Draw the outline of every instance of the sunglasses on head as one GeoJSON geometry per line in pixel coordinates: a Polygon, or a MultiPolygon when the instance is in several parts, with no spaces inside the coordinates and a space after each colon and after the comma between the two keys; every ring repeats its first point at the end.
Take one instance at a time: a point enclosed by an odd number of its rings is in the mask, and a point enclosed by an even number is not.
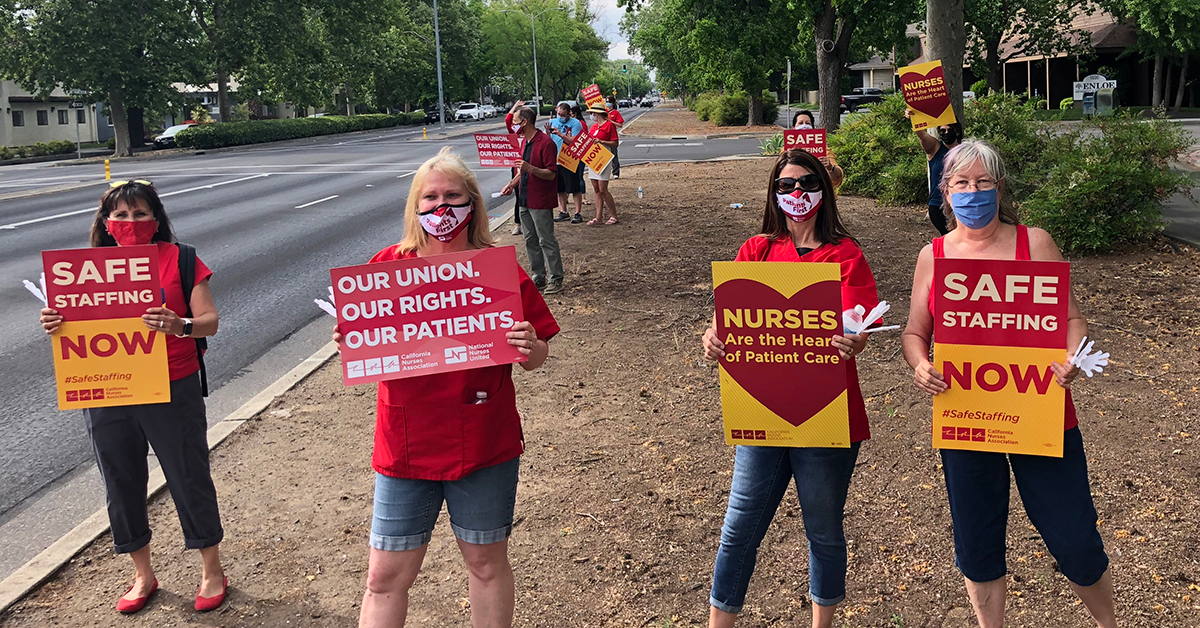
{"type": "Polygon", "coordinates": [[[798,178],[783,177],[775,179],[776,191],[781,194],[789,194],[795,191],[797,187],[803,191],[810,192],[821,191],[821,180],[819,176],[815,174],[808,174],[798,178]]]}
{"type": "Polygon", "coordinates": [[[132,183],[143,185],[151,188],[153,184],[147,180],[120,180],[118,181],[112,181],[110,184],[110,188],[117,188],[132,183]]]}

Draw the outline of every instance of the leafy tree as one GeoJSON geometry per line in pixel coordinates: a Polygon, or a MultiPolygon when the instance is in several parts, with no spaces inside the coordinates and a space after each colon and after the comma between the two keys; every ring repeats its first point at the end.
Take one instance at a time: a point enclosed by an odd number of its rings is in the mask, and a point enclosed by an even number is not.
{"type": "Polygon", "coordinates": [[[119,157],[132,154],[127,109],[160,107],[173,93],[172,81],[195,82],[201,74],[194,45],[197,37],[187,4],[181,0],[91,0],[87,2],[68,0],[0,0],[0,26],[5,54],[0,55],[0,74],[14,80],[26,89],[46,95],[60,85],[64,88],[82,90],[92,99],[105,101],[114,125],[116,153],[119,157]]]}
{"type": "Polygon", "coordinates": [[[1125,23],[1133,25],[1140,34],[1135,45],[1127,54],[1137,54],[1143,59],[1154,58],[1154,67],[1152,81],[1152,106],[1164,105],[1167,97],[1169,79],[1165,75],[1164,63],[1169,60],[1182,61],[1176,107],[1181,107],[1186,78],[1187,64],[1190,53],[1200,48],[1200,4],[1194,0],[1104,0],[1101,4],[1109,12],[1125,23]]]}
{"type": "Polygon", "coordinates": [[[1078,59],[1088,57],[1092,51],[1089,31],[1069,28],[1073,19],[1081,11],[1091,14],[1093,7],[1066,0],[966,0],[964,8],[968,41],[968,52],[972,67],[987,68],[987,85],[991,91],[1001,91],[1003,87],[1003,67],[1008,60],[1015,57],[1039,55],[1050,57],[1063,53],[1078,59]],[[1006,55],[1001,56],[1000,44],[1007,39],[1017,43],[1006,55]]]}
{"type": "Polygon", "coordinates": [[[648,70],[645,65],[636,62],[631,59],[606,61],[591,81],[601,87],[606,96],[611,94],[611,90],[616,89],[620,98],[626,95],[641,96],[649,92],[652,86],[648,70]],[[622,65],[626,66],[627,72],[622,72],[622,65]]]}
{"type": "Polygon", "coordinates": [[[494,63],[496,77],[507,77],[510,87],[518,97],[526,98],[539,82],[544,94],[548,87],[554,102],[575,93],[599,68],[607,43],[598,37],[589,23],[592,17],[584,2],[571,7],[552,0],[519,0],[515,2],[494,2],[488,5],[482,17],[483,48],[494,63]],[[538,78],[534,80],[533,33],[529,16],[534,16],[533,22],[536,26],[538,78]]]}

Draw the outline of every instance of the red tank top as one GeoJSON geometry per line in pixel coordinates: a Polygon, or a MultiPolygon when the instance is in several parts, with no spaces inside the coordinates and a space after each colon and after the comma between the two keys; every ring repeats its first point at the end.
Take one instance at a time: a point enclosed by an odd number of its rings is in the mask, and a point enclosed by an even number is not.
{"type": "MultiPolygon", "coordinates": [[[[1025,225],[1016,225],[1017,233],[1016,252],[1015,259],[1019,261],[1030,261],[1031,257],[1029,245],[1028,230],[1025,225]]],[[[1069,430],[1079,425],[1070,389],[1067,389],[1065,399],[1064,430],[1069,430]]],[[[935,259],[945,257],[943,237],[937,237],[932,242],[932,250],[935,259]]],[[[931,286],[928,301],[928,308],[932,317],[934,314],[934,294],[931,286]]]]}

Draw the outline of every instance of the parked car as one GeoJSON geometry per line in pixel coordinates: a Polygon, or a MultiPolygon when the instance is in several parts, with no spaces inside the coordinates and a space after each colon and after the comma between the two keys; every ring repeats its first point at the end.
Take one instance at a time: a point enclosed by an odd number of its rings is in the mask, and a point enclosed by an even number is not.
{"type": "Polygon", "coordinates": [[[853,88],[851,95],[842,95],[841,100],[840,109],[842,113],[852,112],[883,100],[883,92],[879,88],[867,87],[853,88]]]}
{"type": "MultiPolygon", "coordinates": [[[[432,104],[424,109],[425,115],[425,123],[438,123],[440,120],[438,112],[438,107],[436,104],[432,104]]],[[[449,107],[445,107],[445,119],[448,121],[454,121],[454,112],[449,107]]]]}
{"type": "Polygon", "coordinates": [[[454,119],[455,121],[474,120],[476,121],[485,119],[485,114],[483,108],[477,103],[463,103],[456,108],[454,119]]]}
{"type": "Polygon", "coordinates": [[[498,114],[498,110],[496,106],[490,105],[484,105],[480,108],[483,110],[485,118],[495,118],[498,114]]]}
{"type": "Polygon", "coordinates": [[[195,123],[186,123],[169,127],[161,134],[154,138],[154,145],[156,149],[176,148],[175,136],[181,131],[196,125],[195,123]]]}
{"type": "Polygon", "coordinates": [[[617,102],[618,108],[625,108],[632,107],[633,103],[628,99],[622,99],[617,102]]]}
{"type": "Polygon", "coordinates": [[[644,108],[651,108],[656,104],[653,100],[649,98],[645,98],[641,100],[639,107],[644,108]]]}

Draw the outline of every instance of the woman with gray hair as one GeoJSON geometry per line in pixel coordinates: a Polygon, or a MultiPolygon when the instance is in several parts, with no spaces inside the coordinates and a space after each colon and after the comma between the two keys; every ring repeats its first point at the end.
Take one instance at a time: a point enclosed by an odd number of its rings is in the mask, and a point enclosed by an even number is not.
{"type": "MultiPolygon", "coordinates": [[[[1080,369],[1070,364],[1073,349],[1087,333],[1087,323],[1072,294],[1068,304],[1067,339],[1063,361],[1050,364],[1059,385],[1066,389],[1063,457],[1055,457],[945,449],[941,453],[954,530],[956,565],[965,577],[966,587],[981,628],[1003,626],[1006,596],[1006,525],[1008,520],[1010,475],[1014,476],[1025,510],[1073,589],[1101,628],[1114,628],[1116,624],[1109,561],[1097,528],[1097,515],[1091,495],[1082,438],[1069,388],[1080,369]]],[[[932,241],[919,254],[912,289],[909,320],[902,341],[905,358],[915,371],[914,380],[918,388],[934,396],[948,390],[947,382],[928,357],[934,326],[932,283],[936,258],[1063,261],[1059,248],[1046,231],[1021,225],[1005,191],[1005,165],[995,148],[984,141],[966,140],[947,153],[939,188],[948,211],[949,233],[932,241]]]]}

